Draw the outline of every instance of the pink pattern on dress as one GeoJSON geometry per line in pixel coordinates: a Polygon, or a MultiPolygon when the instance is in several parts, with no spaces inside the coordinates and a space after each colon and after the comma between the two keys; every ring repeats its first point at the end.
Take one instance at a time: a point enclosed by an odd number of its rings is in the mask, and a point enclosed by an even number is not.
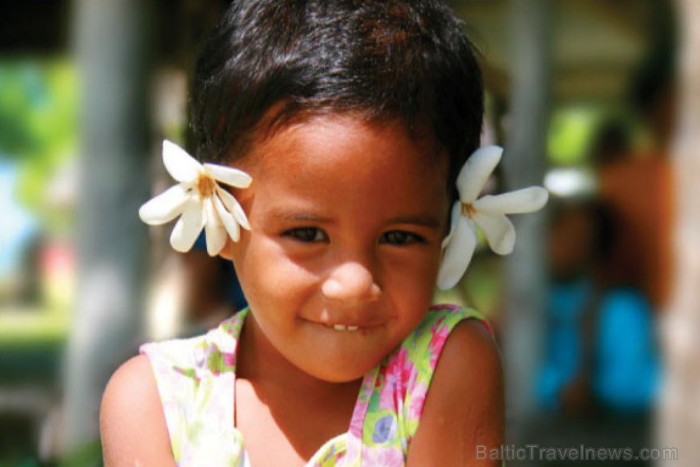
{"type": "Polygon", "coordinates": [[[371,449],[363,449],[362,464],[364,465],[378,467],[380,466],[385,467],[395,467],[404,466],[405,459],[401,451],[392,446],[386,447],[378,447],[376,446],[371,449]]]}
{"type": "Polygon", "coordinates": [[[437,361],[440,355],[440,351],[443,347],[452,330],[443,326],[439,326],[439,322],[432,331],[433,333],[433,337],[429,343],[430,357],[430,365],[433,369],[437,365],[437,361]]]}
{"type": "Polygon", "coordinates": [[[425,399],[427,395],[428,387],[422,383],[418,383],[413,387],[411,398],[408,407],[408,419],[420,419],[423,410],[425,399]]]}

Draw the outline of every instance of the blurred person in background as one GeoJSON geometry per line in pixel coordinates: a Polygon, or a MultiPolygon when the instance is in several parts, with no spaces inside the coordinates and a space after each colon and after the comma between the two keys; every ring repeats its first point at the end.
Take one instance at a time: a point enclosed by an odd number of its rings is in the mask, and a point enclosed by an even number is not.
{"type": "Polygon", "coordinates": [[[619,271],[609,265],[617,228],[615,220],[607,207],[598,201],[568,201],[555,208],[550,225],[550,268],[552,279],[548,313],[548,333],[547,352],[539,379],[538,396],[543,406],[573,414],[586,414],[595,408],[606,411],[632,413],[647,412],[654,400],[658,384],[659,368],[654,332],[654,313],[650,302],[641,290],[632,283],[621,278],[619,271]]]}
{"type": "Polygon", "coordinates": [[[611,260],[619,231],[616,219],[606,205],[596,200],[564,200],[554,207],[551,218],[549,250],[551,281],[547,313],[547,337],[544,355],[536,383],[536,398],[546,413],[546,422],[538,428],[538,436],[551,443],[596,442],[600,445],[642,447],[648,442],[649,414],[658,392],[660,372],[652,304],[643,291],[630,280],[625,280],[611,260]]]}
{"type": "Polygon", "coordinates": [[[675,126],[676,100],[673,72],[673,56],[671,46],[662,44],[642,65],[632,81],[629,99],[633,111],[637,113],[647,141],[641,148],[632,144],[628,129],[623,122],[612,120],[603,121],[598,129],[592,152],[601,197],[620,221],[619,240],[613,253],[613,262],[623,275],[634,280],[648,295],[657,310],[662,310],[666,303],[672,281],[671,272],[671,231],[673,182],[669,157],[670,146],[675,126]]]}

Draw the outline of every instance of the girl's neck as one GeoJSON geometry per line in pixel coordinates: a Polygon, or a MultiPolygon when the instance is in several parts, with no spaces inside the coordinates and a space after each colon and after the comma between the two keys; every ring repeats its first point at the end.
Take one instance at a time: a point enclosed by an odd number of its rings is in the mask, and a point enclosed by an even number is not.
{"type": "Polygon", "coordinates": [[[329,439],[348,431],[360,389],[361,380],[337,384],[326,382],[305,373],[286,360],[270,343],[261,331],[252,313],[249,313],[240,334],[239,349],[237,353],[235,396],[234,403],[234,423],[244,436],[247,449],[254,463],[265,465],[290,465],[305,462],[329,439]]]}

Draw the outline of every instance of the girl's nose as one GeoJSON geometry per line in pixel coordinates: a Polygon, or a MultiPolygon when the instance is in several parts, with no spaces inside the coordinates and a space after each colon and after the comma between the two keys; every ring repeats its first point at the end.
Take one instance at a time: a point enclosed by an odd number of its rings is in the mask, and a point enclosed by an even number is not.
{"type": "Polygon", "coordinates": [[[327,278],[323,283],[321,289],[323,295],[327,300],[342,302],[346,304],[358,304],[371,302],[377,300],[381,293],[380,287],[375,283],[373,275],[366,267],[358,263],[348,262],[337,267],[327,278]]]}

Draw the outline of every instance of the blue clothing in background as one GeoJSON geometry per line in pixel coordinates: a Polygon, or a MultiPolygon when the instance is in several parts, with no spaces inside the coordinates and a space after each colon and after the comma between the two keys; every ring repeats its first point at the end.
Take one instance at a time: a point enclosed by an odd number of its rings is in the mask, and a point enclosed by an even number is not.
{"type": "MultiPolygon", "coordinates": [[[[225,296],[228,302],[233,306],[235,310],[240,310],[247,307],[248,305],[239,282],[232,262],[219,257],[215,259],[220,262],[224,275],[224,282],[226,285],[225,296]]],[[[195,242],[194,248],[206,252],[206,239],[205,234],[203,231],[195,242]]]]}
{"type": "Polygon", "coordinates": [[[660,367],[654,332],[653,313],[650,304],[640,293],[630,289],[614,289],[604,295],[597,331],[596,376],[593,381],[593,390],[606,406],[624,411],[634,411],[650,408],[656,396],[660,378],[660,367]]]}
{"type": "MultiPolygon", "coordinates": [[[[630,288],[617,288],[604,291],[598,301],[599,310],[594,332],[594,359],[591,384],[594,395],[606,408],[623,412],[635,412],[647,410],[655,399],[660,380],[660,364],[654,336],[653,312],[649,303],[642,294],[630,288]]],[[[593,289],[588,280],[552,284],[547,313],[547,336],[544,359],[537,379],[536,396],[542,406],[552,409],[559,409],[561,391],[579,374],[584,356],[582,337],[582,314],[593,310],[587,310],[593,289]]]]}

